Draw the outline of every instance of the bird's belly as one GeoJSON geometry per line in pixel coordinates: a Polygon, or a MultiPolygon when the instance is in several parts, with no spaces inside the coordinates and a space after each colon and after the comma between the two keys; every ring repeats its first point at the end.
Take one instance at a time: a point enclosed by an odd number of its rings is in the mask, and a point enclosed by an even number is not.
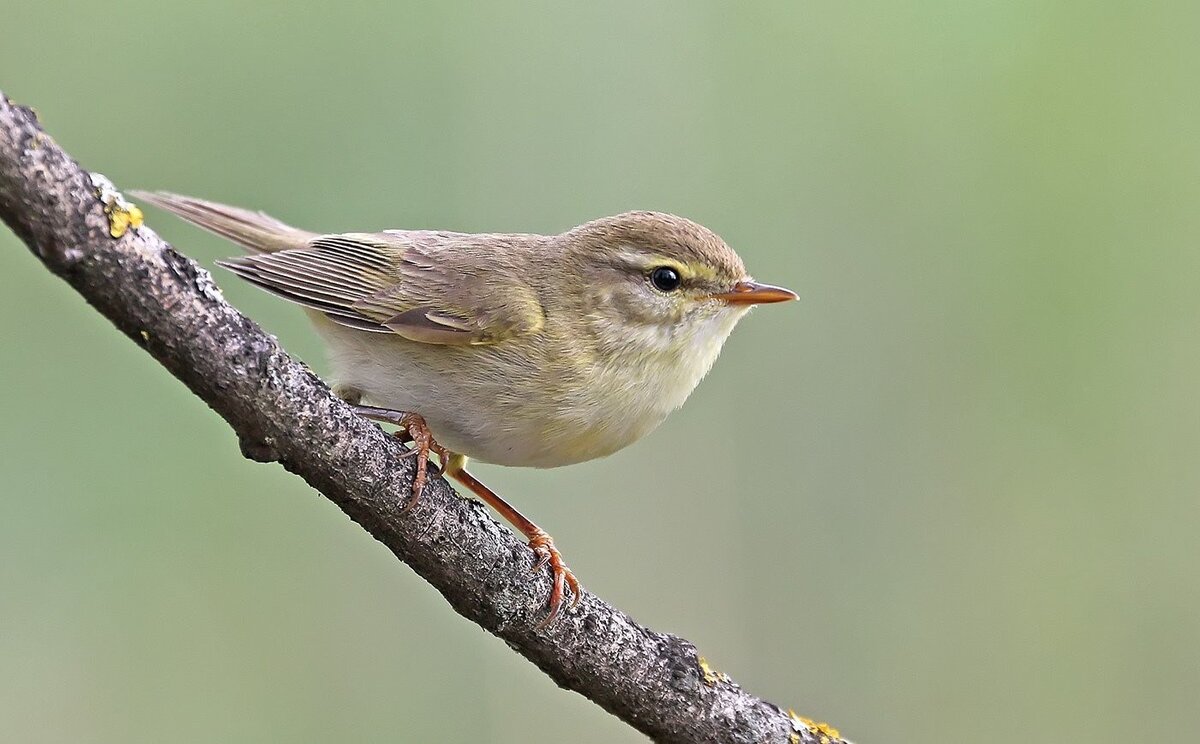
{"type": "Polygon", "coordinates": [[[573,464],[607,456],[630,444],[645,433],[631,429],[621,433],[617,427],[586,426],[574,422],[517,415],[492,421],[493,429],[487,432],[478,431],[478,418],[472,418],[466,408],[450,411],[431,411],[425,417],[433,433],[440,443],[452,450],[484,462],[508,466],[548,468],[573,464]]]}
{"type": "Polygon", "coordinates": [[[367,400],[372,404],[395,410],[414,411],[422,415],[439,443],[450,450],[484,462],[508,466],[548,468],[574,464],[610,455],[644,436],[661,422],[665,414],[631,416],[618,405],[606,410],[560,412],[547,405],[547,401],[528,400],[522,405],[499,404],[493,400],[481,400],[469,394],[462,394],[452,400],[431,396],[420,399],[402,391],[377,388],[365,391],[367,400]]]}
{"type": "Polygon", "coordinates": [[[436,347],[434,355],[421,345],[398,340],[388,353],[381,353],[379,337],[338,328],[322,328],[330,342],[340,383],[363,392],[364,403],[422,415],[439,443],[450,450],[484,462],[510,466],[549,468],[572,464],[607,456],[638,440],[658,426],[672,409],[681,404],[696,382],[675,380],[671,375],[648,375],[635,368],[607,368],[567,385],[540,384],[531,378],[524,359],[510,365],[484,347],[436,347]]]}

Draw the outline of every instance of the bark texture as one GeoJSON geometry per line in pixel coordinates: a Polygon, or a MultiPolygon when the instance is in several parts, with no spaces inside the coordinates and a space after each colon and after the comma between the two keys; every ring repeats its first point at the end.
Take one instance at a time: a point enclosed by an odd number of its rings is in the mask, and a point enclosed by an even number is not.
{"type": "Polygon", "coordinates": [[[88,302],[224,418],[240,438],[244,455],[257,461],[276,461],[318,490],[443,594],[454,610],[498,637],[565,688],[576,691],[655,740],[663,742],[781,743],[841,741],[833,731],[799,718],[746,692],[726,676],[708,671],[689,641],[640,626],[623,612],[586,591],[578,609],[539,629],[550,584],[547,572],[531,573],[532,553],[517,537],[492,519],[481,503],[458,497],[441,478],[432,477],[417,507],[405,514],[400,510],[410,487],[414,463],[399,443],[346,406],[305,366],[289,357],[270,336],[228,304],[208,273],[140,224],[139,214],[74,161],[42,129],[32,110],[12,103],[0,91],[0,216],[47,268],[73,286],[88,302]]]}

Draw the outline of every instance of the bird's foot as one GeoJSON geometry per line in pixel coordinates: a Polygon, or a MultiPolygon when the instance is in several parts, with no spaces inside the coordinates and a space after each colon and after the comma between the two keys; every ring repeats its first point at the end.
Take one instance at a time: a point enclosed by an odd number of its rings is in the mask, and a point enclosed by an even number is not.
{"type": "Polygon", "coordinates": [[[539,628],[549,625],[558,615],[566,589],[573,595],[572,608],[577,606],[581,597],[581,589],[578,581],[572,572],[566,565],[551,536],[540,529],[530,536],[528,544],[538,558],[531,570],[535,572],[548,565],[551,572],[553,583],[548,602],[548,615],[538,624],[539,628]]]}
{"type": "Polygon", "coordinates": [[[408,456],[416,456],[416,472],[413,480],[411,496],[405,504],[402,511],[407,512],[415,506],[420,497],[427,479],[430,453],[438,454],[443,470],[453,455],[436,441],[423,417],[415,413],[359,405],[354,407],[360,414],[370,419],[396,425],[398,429],[394,435],[403,442],[411,441],[413,445],[408,456]]]}
{"type": "Polygon", "coordinates": [[[532,571],[536,572],[547,566],[551,567],[552,587],[548,602],[548,614],[536,627],[542,628],[550,624],[559,613],[566,590],[574,594],[572,608],[577,607],[582,597],[582,589],[577,579],[565,564],[550,535],[540,528],[466,470],[461,459],[449,467],[449,475],[466,486],[525,536],[536,557],[532,571]]]}
{"type": "Polygon", "coordinates": [[[403,508],[404,513],[411,510],[416,504],[423,490],[426,480],[430,453],[437,453],[443,468],[450,461],[451,453],[436,441],[423,417],[414,413],[406,413],[398,424],[413,444],[412,450],[415,454],[417,467],[412,486],[412,495],[403,508]]]}
{"type": "Polygon", "coordinates": [[[455,478],[491,506],[525,536],[536,558],[532,571],[536,572],[548,566],[552,576],[552,587],[548,602],[548,614],[536,627],[542,628],[550,624],[558,615],[567,590],[573,595],[572,608],[577,607],[582,597],[582,588],[572,571],[567,567],[551,536],[515,509],[464,469],[465,458],[449,451],[436,442],[425,421],[419,414],[355,404],[355,411],[369,419],[395,425],[399,428],[394,434],[403,441],[413,441],[410,456],[417,456],[417,471],[414,478],[411,497],[404,507],[405,511],[411,509],[419,498],[426,480],[429,454],[434,453],[440,457],[442,475],[455,478]]]}

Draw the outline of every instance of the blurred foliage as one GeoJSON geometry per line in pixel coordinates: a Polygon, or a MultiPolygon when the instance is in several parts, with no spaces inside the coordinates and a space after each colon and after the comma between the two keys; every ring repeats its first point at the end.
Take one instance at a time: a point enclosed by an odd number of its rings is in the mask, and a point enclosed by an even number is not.
{"type": "MultiPolygon", "coordinates": [[[[857,742],[1196,741],[1200,677],[1200,457],[1200,322],[1198,5],[1179,2],[778,2],[333,4],[43,1],[5,4],[0,89],[37,109],[48,130],[80,161],[125,187],[168,188],[263,209],[298,225],[325,230],[409,227],[550,232],[629,207],[677,211],[717,229],[740,251],[757,277],[799,289],[802,303],[758,311],[742,325],[693,401],[647,440],[607,460],[549,472],[484,468],[485,477],[553,533],[583,583],[644,621],[695,640],[712,664],[760,695],[837,725],[857,742]]],[[[0,230],[0,411],[0,730],[16,742],[642,741],[639,736],[451,613],[441,598],[323,499],[278,468],[244,462],[227,427],[0,230]]],[[[228,297],[320,370],[320,345],[297,310],[218,273],[228,297]]],[[[207,266],[232,248],[157,212],[148,223],[207,266]]]]}

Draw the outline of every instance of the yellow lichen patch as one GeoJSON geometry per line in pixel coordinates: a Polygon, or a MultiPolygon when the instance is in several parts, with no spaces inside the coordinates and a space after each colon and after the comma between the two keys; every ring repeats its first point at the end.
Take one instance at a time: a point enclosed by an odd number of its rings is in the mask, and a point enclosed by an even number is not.
{"type": "Polygon", "coordinates": [[[702,673],[705,684],[709,686],[714,686],[719,682],[727,682],[731,679],[727,674],[713,670],[705,658],[701,656],[699,659],[699,666],[702,673]]]}
{"type": "Polygon", "coordinates": [[[137,229],[144,223],[144,216],[142,210],[134,204],[126,200],[107,177],[97,173],[91,173],[92,184],[101,203],[108,219],[110,235],[114,238],[121,238],[130,228],[137,229]]]}
{"type": "Polygon", "coordinates": [[[143,224],[144,217],[140,209],[135,204],[128,207],[121,207],[117,206],[107,207],[105,210],[109,217],[110,227],[110,234],[115,238],[120,238],[127,232],[130,227],[137,229],[143,224]]]}
{"type": "Polygon", "coordinates": [[[800,726],[817,735],[819,744],[830,744],[834,740],[840,740],[840,731],[826,722],[821,722],[796,714],[794,710],[789,709],[788,714],[792,722],[794,732],[790,737],[793,744],[800,741],[798,731],[800,726]]]}

